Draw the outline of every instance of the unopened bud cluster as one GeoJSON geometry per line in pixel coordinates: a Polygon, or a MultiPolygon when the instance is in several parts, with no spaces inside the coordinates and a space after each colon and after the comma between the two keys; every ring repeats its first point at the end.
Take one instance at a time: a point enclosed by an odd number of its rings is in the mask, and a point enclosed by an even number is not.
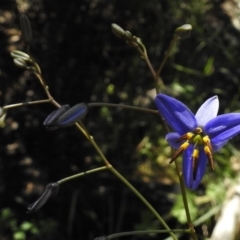
{"type": "Polygon", "coordinates": [[[112,25],[111,23],[112,32],[118,37],[127,41],[128,42],[132,42],[134,39],[134,37],[130,31],[126,31],[123,29],[118,25],[114,23],[112,25]]]}
{"type": "Polygon", "coordinates": [[[74,125],[77,122],[84,118],[88,112],[88,108],[86,104],[84,103],[80,103],[70,108],[70,106],[68,105],[64,105],[59,108],[48,115],[43,124],[48,130],[53,130],[57,129],[61,127],[66,127],[74,125]]]}
{"type": "Polygon", "coordinates": [[[118,25],[114,23],[112,25],[111,23],[112,32],[118,37],[125,40],[128,44],[134,47],[141,48],[144,53],[146,49],[145,48],[140,38],[137,37],[133,35],[132,34],[130,31],[126,31],[124,30],[118,25]]]}
{"type": "Polygon", "coordinates": [[[33,61],[31,57],[27,54],[23,52],[18,50],[15,50],[11,52],[11,56],[13,57],[14,64],[19,67],[22,68],[24,68],[33,71],[38,74],[41,74],[41,72],[40,68],[37,63],[33,61]]]}

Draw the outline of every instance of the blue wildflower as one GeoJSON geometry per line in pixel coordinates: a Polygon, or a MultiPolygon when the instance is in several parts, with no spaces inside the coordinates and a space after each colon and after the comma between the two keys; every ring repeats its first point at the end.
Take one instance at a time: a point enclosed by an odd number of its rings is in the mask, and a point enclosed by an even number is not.
{"type": "Polygon", "coordinates": [[[177,149],[170,162],[171,163],[183,152],[182,170],[186,186],[191,189],[196,189],[200,183],[204,175],[208,161],[212,170],[214,170],[214,166],[212,154],[222,148],[228,141],[228,140],[237,135],[240,131],[240,113],[230,113],[217,116],[219,105],[219,101],[217,96],[213,96],[203,103],[197,112],[195,116],[188,107],[181,102],[173,98],[163,94],[158,94],[155,99],[156,104],[159,111],[167,123],[175,132],[169,133],[166,135],[166,139],[172,148],[177,149]]]}

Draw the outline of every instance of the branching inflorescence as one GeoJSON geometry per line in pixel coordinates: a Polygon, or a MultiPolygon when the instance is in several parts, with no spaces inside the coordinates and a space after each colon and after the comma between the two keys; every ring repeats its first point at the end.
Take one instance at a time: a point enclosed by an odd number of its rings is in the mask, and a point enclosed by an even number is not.
{"type": "Polygon", "coordinates": [[[195,115],[182,103],[176,99],[161,93],[164,91],[164,83],[160,75],[163,67],[173,47],[179,39],[188,37],[192,29],[192,25],[186,24],[176,29],[169,47],[158,69],[155,71],[149,59],[146,48],[139,37],[134,36],[131,32],[124,30],[116,24],[112,24],[112,30],[115,35],[137,50],[141,57],[146,63],[153,77],[157,94],[155,101],[158,111],[154,109],[149,109],[121,104],[103,103],[79,103],[72,107],[67,104],[61,106],[52,96],[42,74],[41,69],[30,54],[30,44],[32,40],[32,32],[29,20],[25,15],[21,15],[21,23],[22,35],[27,45],[27,53],[21,51],[15,50],[11,52],[15,65],[31,72],[37,77],[46,94],[46,99],[30,102],[20,103],[4,106],[1,112],[5,114],[11,109],[18,107],[29,105],[50,103],[54,105],[57,109],[49,114],[46,118],[43,124],[48,130],[56,130],[62,127],[75,126],[92,145],[102,160],[103,166],[71,176],[62,179],[54,183],[48,184],[45,190],[38,200],[28,207],[28,212],[32,213],[37,211],[47,202],[49,198],[56,194],[60,185],[68,181],[90,174],[108,170],[112,173],[130,189],[159,221],[166,230],[151,230],[121,233],[110,235],[101,239],[111,239],[122,236],[155,233],[169,233],[172,239],[177,239],[177,233],[189,233],[194,240],[198,239],[194,229],[188,207],[185,185],[191,189],[196,189],[200,183],[204,175],[208,162],[212,170],[214,169],[213,156],[213,152],[217,151],[225,145],[229,140],[240,132],[240,113],[231,113],[217,116],[219,102],[217,95],[204,102],[195,115]],[[172,153],[172,157],[170,163],[175,162],[176,170],[179,180],[189,227],[188,229],[171,229],[160,215],[136,188],[114,168],[90,134],[82,121],[91,108],[100,106],[115,107],[155,114],[159,113],[168,132],[169,132],[167,125],[176,132],[166,134],[166,139],[170,146],[177,151],[172,153]],[[183,152],[182,169],[182,174],[175,160],[183,152]]]}

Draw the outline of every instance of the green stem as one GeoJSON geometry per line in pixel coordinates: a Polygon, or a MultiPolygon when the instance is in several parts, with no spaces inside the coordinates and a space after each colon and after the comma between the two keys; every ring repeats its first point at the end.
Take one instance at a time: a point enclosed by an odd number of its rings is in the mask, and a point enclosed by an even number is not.
{"type": "Polygon", "coordinates": [[[166,61],[170,54],[174,46],[178,40],[180,38],[176,35],[174,35],[174,36],[166,53],[163,60],[160,65],[160,66],[155,75],[155,78],[158,78],[162,70],[164,65],[165,65],[166,61]]]}
{"type": "Polygon", "coordinates": [[[168,232],[177,233],[188,233],[189,231],[189,229],[174,229],[170,231],[166,230],[152,230],[138,231],[134,231],[124,232],[112,234],[107,236],[107,240],[109,240],[120,237],[125,236],[136,235],[151,234],[156,233],[154,234],[161,233],[170,233],[168,232]]]}
{"type": "Polygon", "coordinates": [[[50,101],[50,99],[45,99],[47,100],[40,100],[28,102],[18,103],[5,106],[2,108],[5,110],[12,108],[13,108],[29,105],[40,104],[45,103],[49,103],[50,101]]]}
{"type": "MultiPolygon", "coordinates": [[[[181,189],[184,206],[190,231],[192,236],[194,240],[197,240],[197,236],[194,228],[192,222],[188,205],[186,191],[185,185],[181,174],[177,164],[175,160],[175,162],[176,170],[178,175],[181,189]]],[[[155,81],[156,85],[156,89],[157,93],[158,93],[160,89],[158,85],[157,85],[161,71],[162,71],[164,64],[165,66],[166,61],[170,54],[174,46],[178,40],[179,38],[178,36],[174,34],[174,36],[166,53],[163,60],[160,65],[159,69],[155,72],[152,67],[149,67],[155,81]]],[[[145,54],[142,52],[144,58],[148,65],[148,66],[152,66],[152,65],[149,60],[146,53],[145,54]]],[[[166,128],[167,132],[169,132],[169,129],[166,123],[162,117],[161,115],[161,117],[162,119],[166,128]]],[[[139,49],[139,52],[141,52],[141,49],[139,49]]]]}
{"type": "Polygon", "coordinates": [[[76,174],[69,177],[67,177],[56,182],[59,184],[59,185],[63,183],[77,178],[90,174],[105,170],[109,169],[108,168],[107,166],[102,166],[104,167],[101,167],[94,169],[79,173],[80,174],[76,174]]]}
{"type": "Polygon", "coordinates": [[[177,240],[177,237],[171,231],[171,230],[163,219],[158,213],[152,206],[143,196],[129,181],[125,178],[112,166],[110,164],[103,153],[94,140],[93,137],[90,137],[89,139],[95,149],[104,162],[105,164],[114,175],[118,178],[135,194],[145,205],[159,221],[169,232],[169,233],[172,237],[175,240],[177,240]]]}
{"type": "Polygon", "coordinates": [[[159,93],[161,88],[163,89],[165,88],[164,84],[162,80],[158,75],[156,77],[155,72],[149,59],[147,54],[146,53],[143,57],[151,72],[153,76],[155,84],[156,92],[159,93]]]}
{"type": "Polygon", "coordinates": [[[49,88],[45,82],[45,81],[42,75],[38,73],[34,72],[36,73],[34,73],[35,75],[39,80],[42,85],[47,96],[49,100],[52,104],[58,108],[62,107],[61,106],[58,102],[55,101],[51,94],[49,90],[49,88]]]}
{"type": "Polygon", "coordinates": [[[186,215],[188,224],[189,225],[190,233],[193,239],[194,240],[198,240],[195,230],[193,226],[189,209],[188,204],[186,190],[183,178],[176,161],[174,161],[180,184],[182,195],[183,202],[186,215]]]}
{"type": "MultiPolygon", "coordinates": [[[[149,59],[145,46],[142,43],[140,48],[139,46],[140,45],[135,43],[135,45],[134,45],[136,49],[137,49],[140,54],[140,55],[145,61],[152,75],[154,80],[155,86],[157,93],[160,92],[160,88],[158,80],[162,80],[157,77],[156,79],[155,71],[149,59]],[[143,47],[144,51],[142,49],[143,47]]],[[[160,81],[162,86],[164,86],[164,83],[161,81],[160,81]]]]}
{"type": "Polygon", "coordinates": [[[163,219],[158,213],[152,206],[142,195],[133,185],[116,170],[109,162],[104,155],[99,147],[96,143],[93,137],[88,133],[86,129],[82,129],[81,125],[79,123],[75,123],[78,128],[85,136],[91,143],[101,158],[108,169],[119,179],[138,197],[153,214],[166,229],[166,231],[167,229],[174,240],[177,240],[177,237],[171,231],[171,230],[163,219]]]}
{"type": "Polygon", "coordinates": [[[173,232],[171,230],[163,219],[158,213],[152,206],[143,196],[136,188],[121,175],[114,167],[108,169],[117,177],[133,192],[143,203],[152,213],[159,221],[165,228],[167,230],[174,240],[177,240],[177,238],[173,232]]]}
{"type": "MultiPolygon", "coordinates": [[[[93,146],[101,158],[108,169],[126,185],[129,189],[133,191],[136,195],[147,207],[165,228],[168,230],[170,235],[171,235],[174,240],[178,240],[174,233],[171,232],[171,230],[162,218],[147,200],[129,183],[117,170],[113,168],[102,152],[98,145],[96,143],[93,138],[88,132],[84,125],[80,122],[79,122],[75,124],[77,127],[90,142],[93,146]]],[[[49,99],[52,104],[59,108],[60,104],[55,101],[51,95],[49,91],[49,89],[44,80],[41,74],[34,73],[37,76],[41,83],[49,99]]]]}
{"type": "Polygon", "coordinates": [[[156,114],[158,114],[158,111],[156,110],[144,108],[138,107],[122,104],[105,103],[88,103],[87,106],[90,107],[97,107],[101,106],[110,107],[116,107],[129,109],[133,110],[146,112],[156,114]]]}

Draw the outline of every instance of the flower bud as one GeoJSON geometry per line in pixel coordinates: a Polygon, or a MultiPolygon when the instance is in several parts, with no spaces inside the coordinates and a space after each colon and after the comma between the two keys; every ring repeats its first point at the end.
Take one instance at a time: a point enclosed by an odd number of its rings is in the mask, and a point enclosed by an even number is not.
{"type": "Polygon", "coordinates": [[[49,199],[51,197],[58,193],[59,188],[59,184],[57,183],[51,183],[47,185],[45,190],[38,200],[33,203],[34,204],[29,205],[27,209],[28,209],[27,213],[30,213],[38,211],[49,199]]]}
{"type": "Polygon", "coordinates": [[[112,25],[111,23],[111,28],[113,33],[118,37],[124,39],[125,37],[125,31],[118,25],[114,23],[112,25]]]}
{"type": "Polygon", "coordinates": [[[185,24],[179,27],[175,30],[175,34],[181,38],[185,38],[189,37],[190,33],[192,29],[192,26],[189,24],[185,24]]]}
{"type": "Polygon", "coordinates": [[[74,123],[80,120],[85,117],[88,111],[88,108],[86,104],[84,103],[79,103],[71,108],[58,118],[57,122],[56,123],[57,126],[62,127],[72,126],[74,123]]]}
{"type": "Polygon", "coordinates": [[[20,17],[20,23],[22,35],[23,40],[28,44],[31,42],[32,38],[32,31],[30,22],[27,16],[23,14],[21,14],[20,17]]]}
{"type": "Polygon", "coordinates": [[[131,32],[129,31],[125,31],[125,39],[130,42],[134,41],[133,40],[133,36],[131,32]]]}
{"type": "Polygon", "coordinates": [[[56,126],[56,123],[60,116],[61,116],[71,107],[68,105],[64,105],[62,106],[58,109],[54,111],[50,114],[47,117],[44,121],[43,124],[48,130],[54,130],[58,128],[58,126],[56,126]]]}
{"type": "Polygon", "coordinates": [[[23,59],[19,58],[14,58],[13,60],[15,65],[18,67],[23,68],[28,68],[27,62],[23,59]]]}
{"type": "Polygon", "coordinates": [[[20,58],[26,61],[29,61],[31,59],[29,55],[23,52],[18,50],[15,50],[11,52],[10,55],[14,58],[18,58],[19,59],[20,58]]]}

